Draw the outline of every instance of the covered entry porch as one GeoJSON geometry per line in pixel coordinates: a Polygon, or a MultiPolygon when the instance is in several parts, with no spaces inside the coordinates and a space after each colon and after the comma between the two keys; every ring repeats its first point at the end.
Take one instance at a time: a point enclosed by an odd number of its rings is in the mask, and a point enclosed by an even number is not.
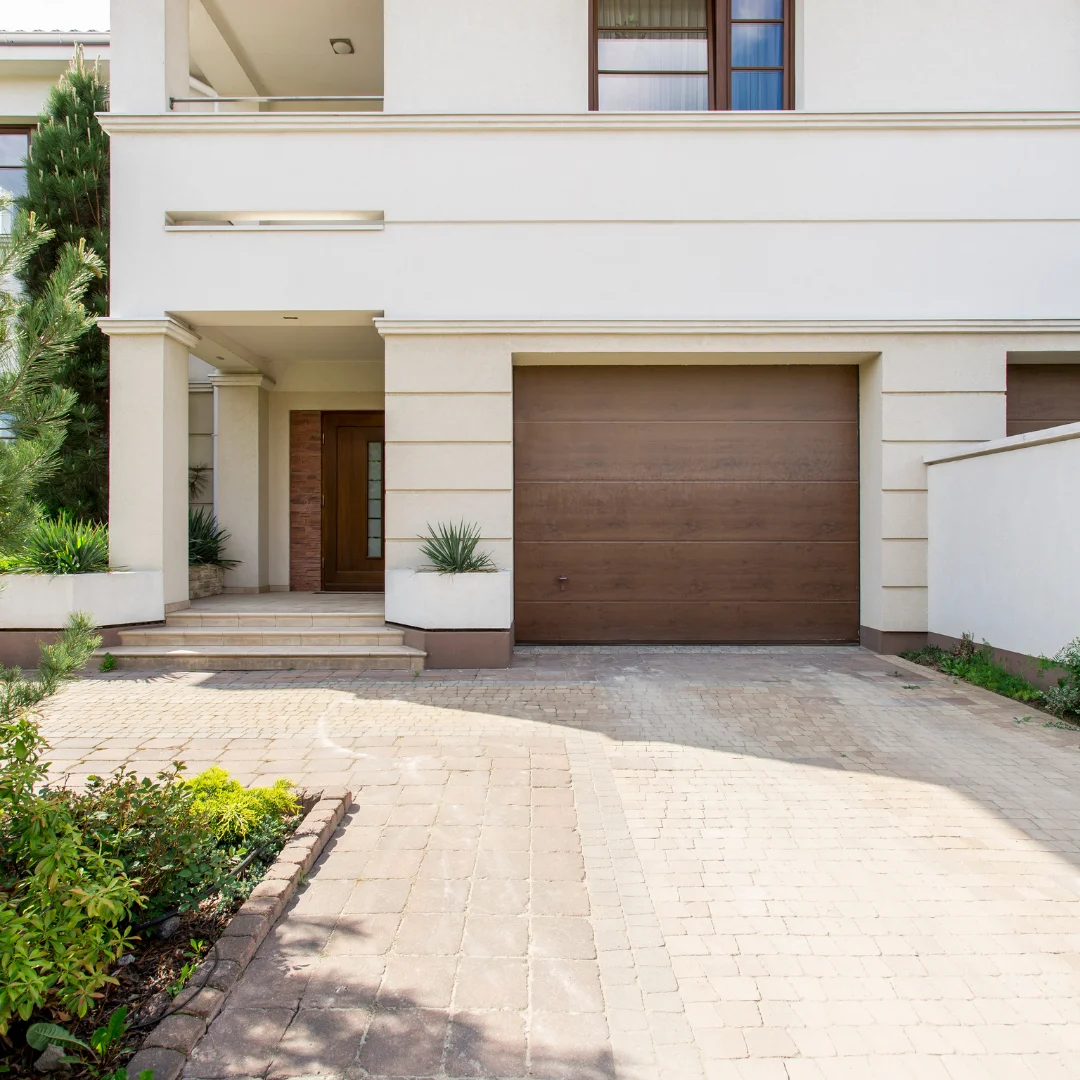
{"type": "Polygon", "coordinates": [[[219,525],[227,532],[225,592],[234,595],[291,592],[382,592],[385,566],[383,344],[373,322],[375,312],[178,312],[159,320],[106,320],[112,355],[111,535],[113,564],[161,569],[164,577],[165,615],[188,605],[188,417],[186,405],[188,360],[192,355],[211,366],[214,407],[212,506],[219,525]]]}

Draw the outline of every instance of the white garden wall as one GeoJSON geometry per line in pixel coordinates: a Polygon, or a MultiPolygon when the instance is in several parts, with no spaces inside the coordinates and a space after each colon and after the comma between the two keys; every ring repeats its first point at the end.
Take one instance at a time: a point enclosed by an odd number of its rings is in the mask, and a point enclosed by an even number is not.
{"type": "Polygon", "coordinates": [[[0,630],[62,629],[71,612],[83,612],[99,627],[162,621],[164,616],[163,574],[159,571],[127,571],[104,573],[67,575],[21,574],[0,574],[0,630]]]}
{"type": "Polygon", "coordinates": [[[1080,634],[1080,561],[1077,557],[1080,518],[1077,479],[1080,474],[1080,423],[989,442],[976,451],[929,460],[929,632],[957,638],[966,632],[996,648],[1033,656],[1050,655],[1080,634]]]}

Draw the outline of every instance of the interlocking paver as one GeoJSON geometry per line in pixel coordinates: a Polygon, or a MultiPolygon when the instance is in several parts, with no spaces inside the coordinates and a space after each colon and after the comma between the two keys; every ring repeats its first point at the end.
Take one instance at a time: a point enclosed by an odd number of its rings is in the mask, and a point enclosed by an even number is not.
{"type": "Polygon", "coordinates": [[[855,649],[670,648],[518,649],[513,668],[501,672],[114,674],[78,681],[49,703],[42,723],[55,748],[53,772],[73,782],[123,763],[145,772],[172,758],[223,764],[245,783],[288,775],[305,786],[349,785],[356,803],[188,1063],[188,1077],[478,1077],[655,1080],[697,1078],[1075,1077],[1080,1069],[1080,735],[1013,719],[1021,711],[1002,699],[855,649]]]}

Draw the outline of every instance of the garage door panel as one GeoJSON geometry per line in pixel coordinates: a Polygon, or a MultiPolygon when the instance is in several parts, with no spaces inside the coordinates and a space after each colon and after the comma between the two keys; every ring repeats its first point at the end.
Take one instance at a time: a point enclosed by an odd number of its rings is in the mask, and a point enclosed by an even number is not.
{"type": "Polygon", "coordinates": [[[859,561],[858,543],[821,544],[779,543],[523,543],[519,545],[516,560],[517,588],[531,599],[573,602],[601,600],[676,601],[710,599],[719,596],[732,600],[755,600],[767,595],[773,601],[809,600],[845,601],[857,598],[859,561]]]}
{"type": "Polygon", "coordinates": [[[857,368],[846,366],[789,366],[755,367],[676,366],[668,367],[541,367],[516,369],[515,420],[568,420],[704,421],[725,420],[849,420],[851,396],[857,392],[857,368]],[[613,372],[617,373],[618,393],[612,394],[613,372]]]}
{"type": "Polygon", "coordinates": [[[682,602],[590,602],[575,604],[530,601],[517,604],[515,630],[519,640],[540,643],[746,643],[849,642],[857,639],[859,623],[858,603],[682,602]]]}
{"type": "Polygon", "coordinates": [[[857,640],[859,628],[858,373],[854,367],[704,367],[518,368],[515,373],[515,616],[518,640],[545,642],[817,642],[857,640]]]}
{"type": "Polygon", "coordinates": [[[788,483],[764,484],[729,482],[580,482],[574,483],[556,482],[519,482],[515,528],[518,534],[539,541],[581,541],[634,540],[638,541],[739,540],[858,541],[858,484],[853,482],[788,483]]]}
{"type": "Polygon", "coordinates": [[[854,422],[804,423],[759,422],[636,423],[620,421],[609,423],[519,423],[515,425],[515,469],[518,480],[771,481],[857,481],[858,427],[854,422]]]}
{"type": "Polygon", "coordinates": [[[1080,421],[1080,364],[1051,364],[1043,365],[1009,364],[1007,371],[1007,432],[1009,436],[1080,421]]]}

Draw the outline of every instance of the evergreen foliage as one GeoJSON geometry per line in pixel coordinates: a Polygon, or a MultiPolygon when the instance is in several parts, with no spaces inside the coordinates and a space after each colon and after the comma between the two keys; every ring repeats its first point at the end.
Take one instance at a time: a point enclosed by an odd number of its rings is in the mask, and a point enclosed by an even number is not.
{"type": "MultiPolygon", "coordinates": [[[[52,89],[31,141],[27,174],[27,193],[16,201],[22,215],[34,214],[41,226],[52,232],[19,271],[19,280],[32,298],[39,298],[48,290],[50,278],[61,264],[66,246],[82,244],[108,266],[109,162],[107,138],[94,114],[108,109],[108,91],[97,65],[86,66],[80,50],[58,84],[52,89]]],[[[76,398],[70,409],[68,429],[55,474],[37,489],[37,497],[52,515],[65,508],[80,520],[106,521],[108,500],[108,341],[96,325],[89,330],[56,371],[56,385],[72,391],[76,398]]],[[[84,302],[92,316],[107,314],[107,288],[103,274],[88,288],[84,302]]]]}
{"type": "Polygon", "coordinates": [[[19,551],[40,513],[35,498],[53,482],[76,394],[61,383],[61,375],[93,321],[81,302],[90,283],[99,280],[104,268],[100,258],[81,241],[60,247],[54,268],[35,295],[26,297],[2,291],[2,284],[19,275],[42,247],[56,239],[51,229],[43,228],[34,214],[21,215],[14,232],[0,247],[0,419],[5,433],[0,443],[0,554],[19,551]]]}

